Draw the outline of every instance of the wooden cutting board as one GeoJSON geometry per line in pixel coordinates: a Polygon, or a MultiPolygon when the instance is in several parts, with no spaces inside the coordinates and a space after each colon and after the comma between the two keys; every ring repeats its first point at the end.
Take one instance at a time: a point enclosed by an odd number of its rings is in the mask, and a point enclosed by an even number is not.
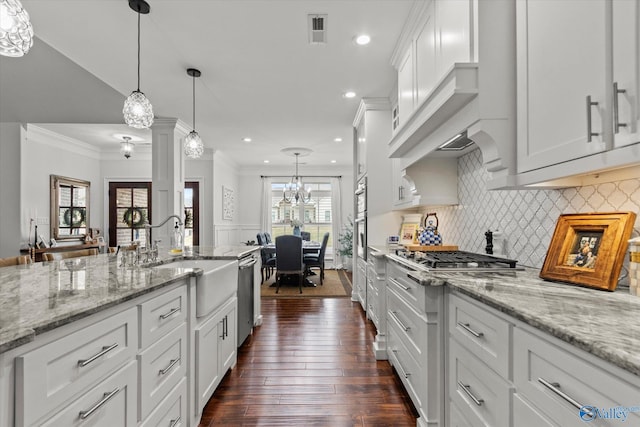
{"type": "Polygon", "coordinates": [[[429,246],[415,245],[404,245],[407,250],[412,251],[458,251],[458,245],[433,245],[429,246]]]}

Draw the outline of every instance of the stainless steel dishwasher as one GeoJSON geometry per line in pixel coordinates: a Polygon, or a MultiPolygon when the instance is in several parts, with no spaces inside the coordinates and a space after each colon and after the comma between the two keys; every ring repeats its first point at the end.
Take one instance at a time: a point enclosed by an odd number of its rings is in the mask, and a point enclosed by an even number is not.
{"type": "Polygon", "coordinates": [[[238,335],[237,344],[239,348],[251,332],[253,325],[254,297],[254,274],[253,267],[257,261],[256,256],[253,253],[239,258],[238,285],[237,297],[238,301],[237,328],[238,335]]]}

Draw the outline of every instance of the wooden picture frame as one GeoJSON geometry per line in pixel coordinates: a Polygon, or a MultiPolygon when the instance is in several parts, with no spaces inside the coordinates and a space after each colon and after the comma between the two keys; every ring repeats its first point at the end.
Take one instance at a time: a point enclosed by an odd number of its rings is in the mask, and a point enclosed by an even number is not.
{"type": "Polygon", "coordinates": [[[400,234],[400,244],[405,245],[410,245],[415,243],[416,239],[416,234],[420,224],[414,223],[403,223],[401,227],[400,234]]]}
{"type": "Polygon", "coordinates": [[[631,235],[637,214],[630,212],[612,212],[608,213],[564,214],[559,216],[556,226],[540,275],[543,279],[570,283],[598,289],[611,291],[615,290],[626,252],[627,242],[631,235]]]}

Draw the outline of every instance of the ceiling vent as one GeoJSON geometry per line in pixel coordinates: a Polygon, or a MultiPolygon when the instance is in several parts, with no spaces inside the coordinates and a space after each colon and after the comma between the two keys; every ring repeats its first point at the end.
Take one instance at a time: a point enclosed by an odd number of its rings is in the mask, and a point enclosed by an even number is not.
{"type": "Polygon", "coordinates": [[[309,14],[308,17],[308,22],[309,44],[327,44],[327,19],[328,15],[324,14],[309,14]]]}

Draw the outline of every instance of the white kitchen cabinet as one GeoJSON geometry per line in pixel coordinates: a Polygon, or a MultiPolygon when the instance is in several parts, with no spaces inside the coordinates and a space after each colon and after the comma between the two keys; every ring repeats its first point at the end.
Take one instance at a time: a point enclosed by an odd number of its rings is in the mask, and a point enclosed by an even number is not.
{"type": "Polygon", "coordinates": [[[367,274],[367,315],[372,321],[376,328],[376,336],[373,345],[374,354],[377,360],[387,360],[386,341],[386,331],[387,327],[386,318],[386,257],[380,252],[369,247],[367,261],[368,265],[367,274]]]}
{"type": "MultiPolygon", "coordinates": [[[[574,347],[569,346],[551,337],[547,337],[527,328],[515,328],[513,338],[514,382],[519,396],[534,406],[540,417],[564,427],[583,426],[585,422],[579,414],[581,407],[588,406],[606,411],[608,408],[637,406],[640,384],[638,377],[602,362],[574,347]]],[[[622,419],[599,417],[593,423],[599,426],[609,426],[620,425],[622,419]]],[[[640,425],[640,412],[629,412],[625,425],[640,425]]]]}
{"type": "Polygon", "coordinates": [[[521,397],[517,392],[513,397],[513,426],[516,427],[559,427],[550,421],[538,410],[521,397]]]}
{"type": "Polygon", "coordinates": [[[366,154],[367,150],[367,137],[365,129],[366,118],[362,117],[358,124],[355,127],[354,141],[355,149],[355,172],[356,182],[366,174],[367,170],[366,154]]]}
{"type": "Polygon", "coordinates": [[[141,316],[141,328],[140,347],[143,349],[154,343],[176,327],[185,322],[187,318],[187,293],[186,286],[182,286],[170,291],[162,294],[139,305],[141,316]]]}
{"type": "Polygon", "coordinates": [[[401,128],[413,112],[415,108],[414,68],[414,62],[413,45],[411,45],[404,53],[397,66],[398,76],[398,108],[399,124],[401,128]]]}
{"type": "Polygon", "coordinates": [[[564,0],[551,2],[543,0],[524,0],[516,2],[517,14],[517,135],[517,166],[519,184],[530,184],[631,165],[640,161],[636,151],[626,149],[616,153],[619,148],[640,142],[638,130],[638,41],[637,32],[639,27],[638,0],[609,1],[603,0],[564,0]],[[616,111],[619,123],[627,126],[614,126],[616,111]],[[614,82],[621,92],[614,95],[614,82]]]}
{"type": "Polygon", "coordinates": [[[393,184],[392,189],[392,210],[401,210],[414,206],[414,198],[411,190],[414,186],[411,182],[407,180],[405,170],[402,166],[401,159],[393,158],[395,159],[391,159],[392,163],[392,180],[393,184]]]}
{"type": "Polygon", "coordinates": [[[237,359],[237,353],[236,344],[237,340],[236,323],[237,299],[234,295],[215,312],[195,329],[195,363],[196,415],[200,414],[228,369],[234,365],[237,359]]]}
{"type": "Polygon", "coordinates": [[[182,427],[187,425],[187,381],[185,377],[175,386],[164,399],[139,427],[182,427]]]}
{"type": "Polygon", "coordinates": [[[356,271],[354,275],[353,291],[352,296],[352,300],[359,302],[362,308],[366,312],[367,308],[366,304],[367,298],[367,264],[365,260],[361,258],[357,257],[356,260],[356,271]]]}

